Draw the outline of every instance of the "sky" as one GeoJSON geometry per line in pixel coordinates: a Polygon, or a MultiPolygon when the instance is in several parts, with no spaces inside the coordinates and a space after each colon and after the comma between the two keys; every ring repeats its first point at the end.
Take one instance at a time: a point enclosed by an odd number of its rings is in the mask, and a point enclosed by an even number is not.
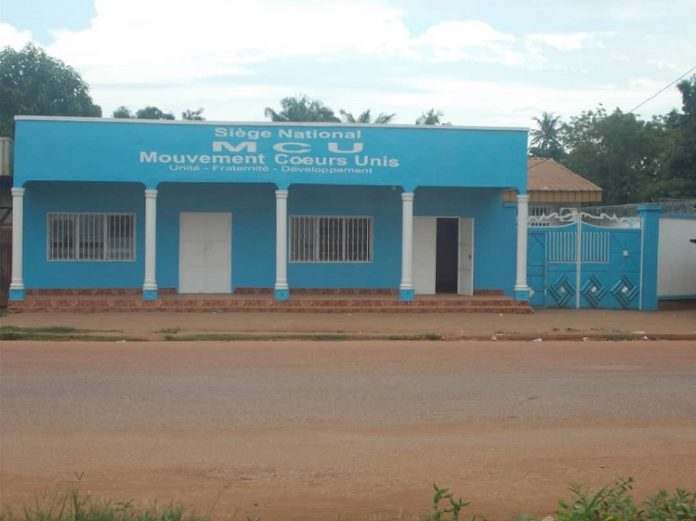
{"type": "MultiPolygon", "coordinates": [[[[0,0],[0,47],[20,48],[31,40],[76,69],[91,88],[92,97],[108,117],[120,104],[135,110],[151,104],[174,114],[202,107],[208,120],[264,121],[264,107],[279,109],[280,98],[302,94],[357,115],[364,110],[397,114],[394,122],[409,124],[430,107],[443,112],[443,119],[456,125],[531,127],[544,110],[566,119],[601,105],[628,111],[696,65],[696,0],[177,0],[0,0]]],[[[645,119],[681,107],[680,94],[674,86],[640,108],[637,113],[645,119]]]]}

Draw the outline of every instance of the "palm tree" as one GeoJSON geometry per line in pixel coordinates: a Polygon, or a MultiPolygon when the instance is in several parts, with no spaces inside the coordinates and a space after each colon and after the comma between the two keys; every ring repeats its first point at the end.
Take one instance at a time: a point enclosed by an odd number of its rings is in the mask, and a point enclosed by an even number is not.
{"type": "Polygon", "coordinates": [[[344,123],[379,124],[389,124],[396,115],[395,113],[391,114],[381,113],[373,120],[371,114],[371,110],[367,109],[356,118],[353,114],[342,109],[340,111],[344,123]]]}
{"type": "Polygon", "coordinates": [[[533,119],[537,124],[539,128],[530,130],[531,139],[530,144],[530,154],[540,157],[549,157],[555,159],[562,157],[564,153],[561,141],[561,134],[562,124],[560,116],[556,116],[551,112],[542,112],[541,118],[535,117],[533,119]]]}
{"type": "Polygon", "coordinates": [[[422,113],[420,117],[415,121],[416,125],[450,125],[450,123],[441,121],[442,115],[444,115],[442,111],[431,108],[426,112],[422,113]]]}
{"type": "Polygon", "coordinates": [[[276,122],[340,122],[340,120],[334,113],[332,109],[324,105],[322,101],[310,99],[306,94],[293,97],[286,97],[281,100],[281,111],[277,112],[269,106],[264,111],[265,116],[276,122]]]}

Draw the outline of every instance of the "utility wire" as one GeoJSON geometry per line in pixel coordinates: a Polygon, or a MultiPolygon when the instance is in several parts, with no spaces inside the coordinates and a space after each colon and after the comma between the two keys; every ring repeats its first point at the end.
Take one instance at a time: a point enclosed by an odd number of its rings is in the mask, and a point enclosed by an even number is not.
{"type": "MultiPolygon", "coordinates": [[[[652,95],[634,107],[634,108],[627,112],[627,114],[631,114],[639,108],[659,95],[666,90],[691,73],[691,72],[696,71],[696,65],[695,65],[680,76],[652,95]]],[[[543,160],[528,168],[528,171],[538,166],[553,158],[543,158],[543,160]]]]}
{"type": "Polygon", "coordinates": [[[679,77],[674,80],[657,92],[639,104],[628,112],[630,114],[632,113],[640,107],[650,101],[669,88],[696,69],[696,65],[690,69],[679,77]]]}

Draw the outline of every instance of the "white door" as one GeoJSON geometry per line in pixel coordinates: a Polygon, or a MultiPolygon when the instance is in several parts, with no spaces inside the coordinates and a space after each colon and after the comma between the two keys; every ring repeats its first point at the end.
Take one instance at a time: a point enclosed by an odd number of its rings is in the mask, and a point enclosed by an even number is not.
{"type": "Polygon", "coordinates": [[[414,289],[416,294],[435,294],[436,270],[436,251],[437,217],[425,217],[415,216],[413,220],[413,279],[414,289]]]}
{"type": "Polygon", "coordinates": [[[458,275],[458,294],[470,296],[473,295],[473,273],[474,251],[474,220],[471,218],[459,218],[459,246],[458,275]]]}
{"type": "Polygon", "coordinates": [[[180,217],[179,283],[179,293],[231,293],[231,228],[232,214],[226,213],[181,212],[180,217]]]}

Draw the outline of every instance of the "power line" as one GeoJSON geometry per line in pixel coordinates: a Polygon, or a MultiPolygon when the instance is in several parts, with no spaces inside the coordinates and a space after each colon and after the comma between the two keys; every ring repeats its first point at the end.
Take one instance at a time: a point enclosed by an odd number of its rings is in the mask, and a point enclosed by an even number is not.
{"type": "Polygon", "coordinates": [[[657,92],[642,102],[628,112],[630,114],[632,113],[640,107],[653,99],[666,90],[672,86],[680,80],[692,72],[696,70],[696,65],[691,67],[688,71],[684,73],[679,77],[674,80],[657,92]]]}
{"type": "MultiPolygon", "coordinates": [[[[696,71],[696,64],[687,71],[658,91],[640,103],[631,110],[626,113],[631,114],[639,108],[648,102],[655,98],[663,92],[694,71],[696,71]]],[[[528,168],[528,171],[538,166],[553,158],[543,158],[543,160],[532,166],[528,168]]]]}

